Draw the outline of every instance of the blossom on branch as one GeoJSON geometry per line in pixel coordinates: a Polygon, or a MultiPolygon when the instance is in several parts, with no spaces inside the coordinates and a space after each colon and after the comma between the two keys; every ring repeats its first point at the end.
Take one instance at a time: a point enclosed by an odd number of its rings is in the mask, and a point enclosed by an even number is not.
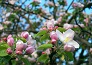
{"type": "Polygon", "coordinates": [[[75,48],[79,48],[79,44],[75,41],[73,40],[74,36],[74,31],[70,29],[68,29],[68,30],[62,33],[58,30],[56,30],[57,35],[60,40],[61,41],[65,44],[74,46],[75,48]]]}

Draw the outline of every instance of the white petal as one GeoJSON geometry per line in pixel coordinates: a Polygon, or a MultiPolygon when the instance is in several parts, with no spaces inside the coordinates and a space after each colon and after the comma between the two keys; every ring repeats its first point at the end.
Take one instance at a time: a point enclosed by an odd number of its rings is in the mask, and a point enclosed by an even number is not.
{"type": "Polygon", "coordinates": [[[61,41],[63,42],[65,38],[65,36],[63,36],[63,34],[58,30],[56,30],[56,33],[58,37],[60,40],[61,41]]]}
{"type": "Polygon", "coordinates": [[[67,37],[73,39],[74,35],[74,31],[71,29],[69,29],[63,33],[66,39],[67,37]]]}
{"type": "Polygon", "coordinates": [[[72,45],[76,48],[79,48],[79,45],[76,41],[72,40],[68,42],[67,43],[67,44],[72,45]]]}

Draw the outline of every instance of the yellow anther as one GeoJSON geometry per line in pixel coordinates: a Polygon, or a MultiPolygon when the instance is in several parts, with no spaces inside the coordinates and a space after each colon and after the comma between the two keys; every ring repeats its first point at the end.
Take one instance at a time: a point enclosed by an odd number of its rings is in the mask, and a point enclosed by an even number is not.
{"type": "Polygon", "coordinates": [[[64,41],[64,43],[66,43],[70,41],[70,38],[66,37],[64,41]]]}

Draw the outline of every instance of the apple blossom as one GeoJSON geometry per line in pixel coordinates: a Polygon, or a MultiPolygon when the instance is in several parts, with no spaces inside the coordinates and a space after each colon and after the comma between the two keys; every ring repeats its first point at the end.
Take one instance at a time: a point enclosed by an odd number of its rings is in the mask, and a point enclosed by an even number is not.
{"type": "Polygon", "coordinates": [[[12,54],[12,52],[11,48],[8,48],[7,51],[8,54],[12,54]]]}
{"type": "Polygon", "coordinates": [[[54,26],[54,22],[52,21],[47,21],[47,27],[49,30],[53,30],[54,26]]]}
{"type": "Polygon", "coordinates": [[[45,23],[47,27],[49,30],[53,30],[54,29],[54,25],[57,24],[57,20],[56,22],[54,19],[50,19],[52,20],[49,20],[45,23]]]}
{"type": "Polygon", "coordinates": [[[51,40],[52,43],[56,43],[57,39],[58,39],[57,35],[55,31],[51,31],[53,32],[50,32],[50,36],[51,40]]]}
{"type": "Polygon", "coordinates": [[[16,50],[19,51],[23,51],[27,46],[27,44],[25,43],[22,42],[24,41],[18,40],[16,44],[16,50]]]}
{"type": "Polygon", "coordinates": [[[75,48],[79,48],[79,44],[75,41],[73,39],[74,35],[74,31],[70,29],[68,29],[68,30],[62,33],[58,30],[56,30],[57,35],[60,40],[61,41],[65,44],[71,45],[75,47],[75,48]]]}
{"type": "Polygon", "coordinates": [[[28,46],[25,51],[26,51],[27,54],[32,54],[35,50],[36,49],[32,46],[28,46]]]}
{"type": "Polygon", "coordinates": [[[21,51],[16,50],[16,54],[20,55],[24,53],[21,51]]]}
{"type": "Polygon", "coordinates": [[[9,35],[7,38],[7,43],[9,46],[13,46],[14,42],[14,40],[12,36],[13,35],[9,35]]]}
{"type": "Polygon", "coordinates": [[[27,43],[30,45],[33,43],[31,42],[32,40],[32,36],[30,34],[27,39],[27,43]]]}
{"type": "Polygon", "coordinates": [[[29,33],[25,31],[26,32],[22,32],[21,34],[21,38],[22,37],[26,39],[28,38],[29,34],[29,33]]]}
{"type": "Polygon", "coordinates": [[[65,51],[69,51],[73,52],[75,49],[75,47],[71,45],[66,44],[65,43],[64,48],[65,51]]]}
{"type": "Polygon", "coordinates": [[[74,28],[73,27],[73,25],[71,24],[65,23],[63,27],[64,28],[67,30],[68,29],[74,28]]]}

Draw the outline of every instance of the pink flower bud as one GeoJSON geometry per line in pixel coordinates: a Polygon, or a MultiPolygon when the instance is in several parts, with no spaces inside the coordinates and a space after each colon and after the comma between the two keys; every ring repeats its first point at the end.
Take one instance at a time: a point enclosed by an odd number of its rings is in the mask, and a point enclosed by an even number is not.
{"type": "Polygon", "coordinates": [[[26,53],[28,54],[32,54],[35,50],[33,46],[30,46],[26,48],[26,53]]]}
{"type": "Polygon", "coordinates": [[[13,46],[14,42],[14,40],[11,36],[11,38],[7,38],[7,43],[9,46],[13,46]]]}
{"type": "Polygon", "coordinates": [[[12,35],[9,35],[7,38],[7,39],[12,38],[12,35]]]}
{"type": "Polygon", "coordinates": [[[11,48],[9,48],[6,50],[8,54],[12,54],[12,52],[11,48]]]}
{"type": "Polygon", "coordinates": [[[53,39],[51,41],[52,44],[55,44],[57,40],[53,39]]]}
{"type": "Polygon", "coordinates": [[[20,55],[24,53],[21,51],[15,51],[17,52],[15,53],[20,55]]]}
{"type": "Polygon", "coordinates": [[[73,27],[73,25],[71,24],[65,23],[63,27],[64,28],[67,30],[68,29],[74,28],[73,27]]]}
{"type": "Polygon", "coordinates": [[[28,32],[22,32],[21,34],[21,38],[22,37],[26,39],[28,38],[29,34],[28,32]]]}
{"type": "Polygon", "coordinates": [[[55,31],[51,31],[53,32],[50,32],[50,38],[56,40],[58,39],[57,35],[55,31]]]}
{"type": "Polygon", "coordinates": [[[18,51],[22,51],[28,46],[24,43],[22,42],[24,41],[19,40],[18,41],[16,44],[16,50],[18,51]]]}
{"type": "Polygon", "coordinates": [[[74,46],[66,44],[65,46],[64,44],[64,50],[69,52],[73,52],[75,50],[74,46]]]}
{"type": "Polygon", "coordinates": [[[57,32],[54,31],[50,32],[50,36],[52,44],[55,44],[58,38],[56,33],[57,32]]]}

